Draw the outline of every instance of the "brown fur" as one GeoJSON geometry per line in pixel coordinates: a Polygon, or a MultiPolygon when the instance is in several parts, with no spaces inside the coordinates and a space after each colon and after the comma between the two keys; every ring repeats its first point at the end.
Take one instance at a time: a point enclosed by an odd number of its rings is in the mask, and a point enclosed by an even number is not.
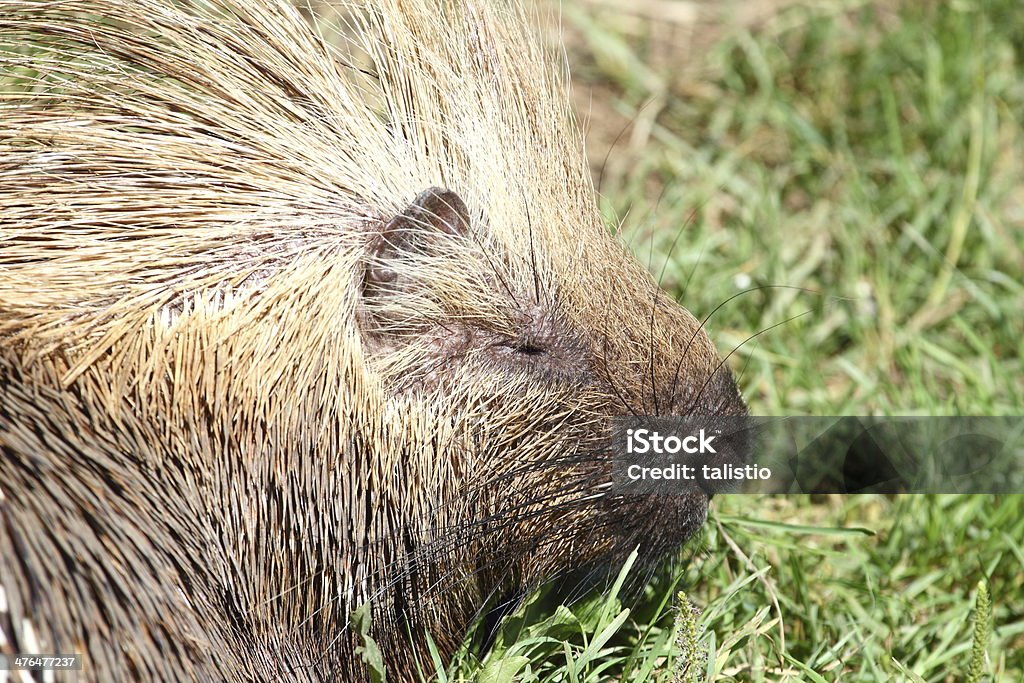
{"type": "Polygon", "coordinates": [[[613,415],[636,413],[737,413],[743,402],[698,322],[663,294],[602,225],[567,99],[564,72],[532,35],[522,7],[469,0],[381,0],[351,9],[345,32],[325,36],[279,0],[219,0],[210,4],[161,0],[86,0],[64,3],[0,0],[0,580],[8,610],[0,613],[0,650],[85,652],[85,680],[346,680],[362,673],[349,613],[366,602],[392,677],[411,678],[427,631],[448,655],[489,598],[522,591],[571,568],[619,563],[637,544],[652,559],[676,547],[703,522],[707,497],[700,491],[672,500],[616,499],[608,494],[607,422],[613,415]]]}

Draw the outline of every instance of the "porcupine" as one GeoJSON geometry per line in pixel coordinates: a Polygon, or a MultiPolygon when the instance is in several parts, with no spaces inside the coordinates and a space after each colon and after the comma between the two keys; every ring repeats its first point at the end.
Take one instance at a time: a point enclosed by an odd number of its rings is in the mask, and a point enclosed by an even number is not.
{"type": "Polygon", "coordinates": [[[331,37],[281,0],[0,0],[0,541],[4,651],[83,652],[85,680],[352,679],[364,674],[349,617],[357,605],[370,604],[373,636],[393,677],[410,676],[428,632],[446,657],[458,645],[468,624],[494,596],[515,595],[569,569],[620,563],[635,546],[652,559],[678,548],[703,522],[709,496],[698,488],[676,498],[619,498],[609,493],[608,421],[620,414],[742,414],[745,409],[734,382],[698,321],[665,295],[602,223],[559,58],[543,48],[522,5],[471,0],[375,0],[345,7],[346,29],[331,37]]]}

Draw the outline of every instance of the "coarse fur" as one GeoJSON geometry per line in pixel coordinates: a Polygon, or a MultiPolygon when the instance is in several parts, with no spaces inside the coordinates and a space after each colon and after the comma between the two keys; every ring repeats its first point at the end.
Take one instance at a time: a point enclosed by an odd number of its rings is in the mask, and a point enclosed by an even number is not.
{"type": "Polygon", "coordinates": [[[565,68],[532,32],[529,14],[515,2],[377,0],[338,7],[345,29],[333,34],[311,15],[279,0],[0,0],[0,589],[0,651],[84,652],[84,680],[356,680],[365,674],[350,613],[368,602],[373,636],[396,680],[413,679],[428,631],[445,657],[459,644],[469,623],[496,597],[514,596],[568,569],[615,564],[637,546],[651,560],[675,548],[703,522],[708,497],[700,489],[674,499],[617,498],[609,493],[608,432],[611,417],[633,413],[737,414],[745,407],[699,321],[666,297],[602,224],[568,99],[565,68]]]}

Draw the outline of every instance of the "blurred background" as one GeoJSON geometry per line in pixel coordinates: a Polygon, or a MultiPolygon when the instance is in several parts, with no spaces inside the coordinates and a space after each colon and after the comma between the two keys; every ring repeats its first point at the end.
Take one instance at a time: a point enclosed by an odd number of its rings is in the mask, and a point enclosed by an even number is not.
{"type": "Polygon", "coordinates": [[[586,127],[590,160],[606,214],[666,288],[707,325],[723,354],[735,349],[730,361],[755,414],[1019,414],[1024,403],[1024,83],[1024,7],[1017,0],[953,1],[837,0],[813,1],[567,0],[558,5],[580,122],[586,127]]]}

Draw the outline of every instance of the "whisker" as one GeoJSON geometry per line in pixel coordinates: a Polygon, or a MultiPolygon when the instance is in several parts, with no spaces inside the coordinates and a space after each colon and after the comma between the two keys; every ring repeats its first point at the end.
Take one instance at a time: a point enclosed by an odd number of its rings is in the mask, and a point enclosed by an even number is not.
{"type": "Polygon", "coordinates": [[[695,400],[699,400],[700,397],[710,381],[715,377],[718,372],[727,362],[729,358],[748,342],[776,328],[803,317],[813,312],[812,310],[808,310],[799,314],[792,316],[761,330],[745,339],[739,344],[734,347],[727,355],[722,358],[699,389],[696,396],[695,400]]]}

